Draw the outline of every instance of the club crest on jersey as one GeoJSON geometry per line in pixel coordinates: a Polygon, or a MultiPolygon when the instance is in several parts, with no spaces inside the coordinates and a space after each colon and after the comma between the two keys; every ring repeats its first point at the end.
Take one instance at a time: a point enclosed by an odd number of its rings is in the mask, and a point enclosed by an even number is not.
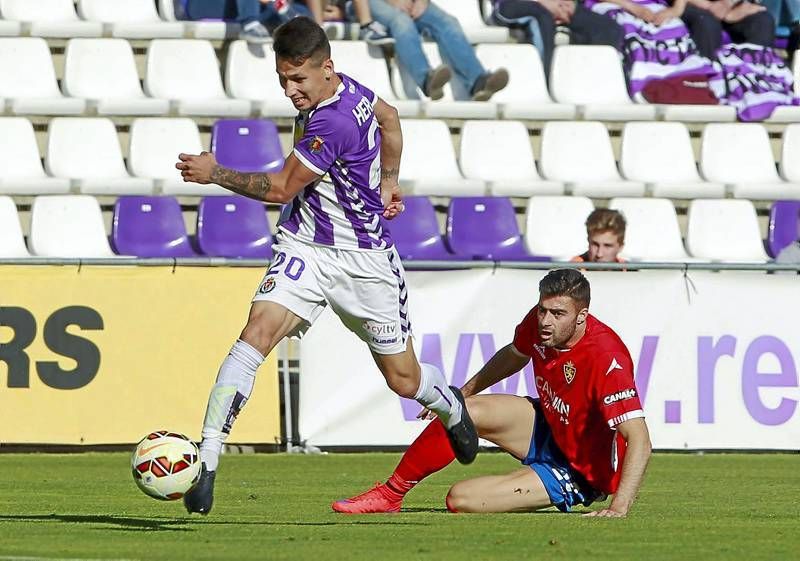
{"type": "Polygon", "coordinates": [[[317,154],[321,152],[324,141],[320,136],[314,136],[309,142],[309,149],[312,153],[317,154]]]}
{"type": "Polygon", "coordinates": [[[270,277],[263,282],[259,289],[260,293],[264,294],[268,293],[274,289],[276,284],[274,278],[270,277]]]}
{"type": "Polygon", "coordinates": [[[569,361],[563,365],[563,371],[566,381],[568,384],[572,382],[576,374],[577,370],[573,363],[569,361]]]}

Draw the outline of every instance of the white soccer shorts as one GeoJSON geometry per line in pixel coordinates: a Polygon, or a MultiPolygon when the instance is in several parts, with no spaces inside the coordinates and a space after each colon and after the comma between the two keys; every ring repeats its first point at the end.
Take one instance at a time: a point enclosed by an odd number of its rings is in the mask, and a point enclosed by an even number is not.
{"type": "Polygon", "coordinates": [[[252,301],[271,301],[283,306],[305,321],[292,335],[300,337],[329,304],[348,329],[367,344],[374,353],[385,355],[404,353],[411,327],[408,315],[407,290],[404,270],[396,250],[376,251],[345,250],[305,243],[281,232],[278,236],[278,243],[273,247],[274,257],[252,301]]]}

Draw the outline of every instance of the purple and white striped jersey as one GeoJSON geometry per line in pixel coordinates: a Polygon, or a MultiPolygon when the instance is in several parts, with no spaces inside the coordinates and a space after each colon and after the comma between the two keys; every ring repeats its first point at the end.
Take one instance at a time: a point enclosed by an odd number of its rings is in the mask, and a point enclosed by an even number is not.
{"type": "Polygon", "coordinates": [[[384,209],[380,195],[380,156],[381,136],[373,108],[379,97],[371,91],[344,74],[338,74],[342,81],[334,95],[318,104],[316,108],[296,118],[294,155],[307,167],[322,177],[320,181],[308,186],[283,208],[278,225],[279,229],[305,242],[345,249],[384,250],[392,247],[393,242],[382,215],[384,209]]]}

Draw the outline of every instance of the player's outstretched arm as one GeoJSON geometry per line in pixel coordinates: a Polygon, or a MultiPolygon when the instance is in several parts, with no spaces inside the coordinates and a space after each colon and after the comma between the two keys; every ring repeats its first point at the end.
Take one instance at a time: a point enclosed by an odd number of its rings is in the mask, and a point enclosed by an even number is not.
{"type": "Polygon", "coordinates": [[[393,218],[403,211],[402,198],[398,181],[403,140],[398,111],[379,97],[374,109],[375,117],[381,129],[381,147],[380,151],[381,165],[381,197],[385,207],[384,216],[389,219],[393,218]]]}
{"type": "Polygon", "coordinates": [[[462,388],[462,392],[465,397],[477,394],[489,387],[521,370],[531,358],[519,352],[512,343],[499,350],[495,354],[462,388]]]}
{"type": "Polygon", "coordinates": [[[221,166],[217,163],[213,153],[203,152],[198,155],[180,153],[176,168],[180,170],[184,181],[205,184],[214,183],[241,195],[266,202],[281,203],[289,202],[298,192],[308,185],[318,180],[320,176],[305,166],[292,153],[287,157],[283,169],[277,173],[245,173],[221,166]]]}
{"type": "Polygon", "coordinates": [[[627,420],[617,425],[617,429],[627,443],[627,448],[623,462],[620,481],[617,491],[614,495],[608,508],[586,514],[585,516],[620,517],[625,517],[634,501],[643,480],[645,471],[651,454],[651,443],[647,426],[644,418],[636,418],[627,420]]]}

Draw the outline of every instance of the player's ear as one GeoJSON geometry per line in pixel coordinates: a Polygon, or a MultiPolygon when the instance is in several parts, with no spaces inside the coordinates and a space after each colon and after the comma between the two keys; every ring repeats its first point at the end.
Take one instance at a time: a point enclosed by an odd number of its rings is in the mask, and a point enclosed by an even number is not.
{"type": "Polygon", "coordinates": [[[582,308],[578,313],[576,320],[576,322],[579,326],[585,322],[589,312],[588,313],[588,308],[582,308]]]}

